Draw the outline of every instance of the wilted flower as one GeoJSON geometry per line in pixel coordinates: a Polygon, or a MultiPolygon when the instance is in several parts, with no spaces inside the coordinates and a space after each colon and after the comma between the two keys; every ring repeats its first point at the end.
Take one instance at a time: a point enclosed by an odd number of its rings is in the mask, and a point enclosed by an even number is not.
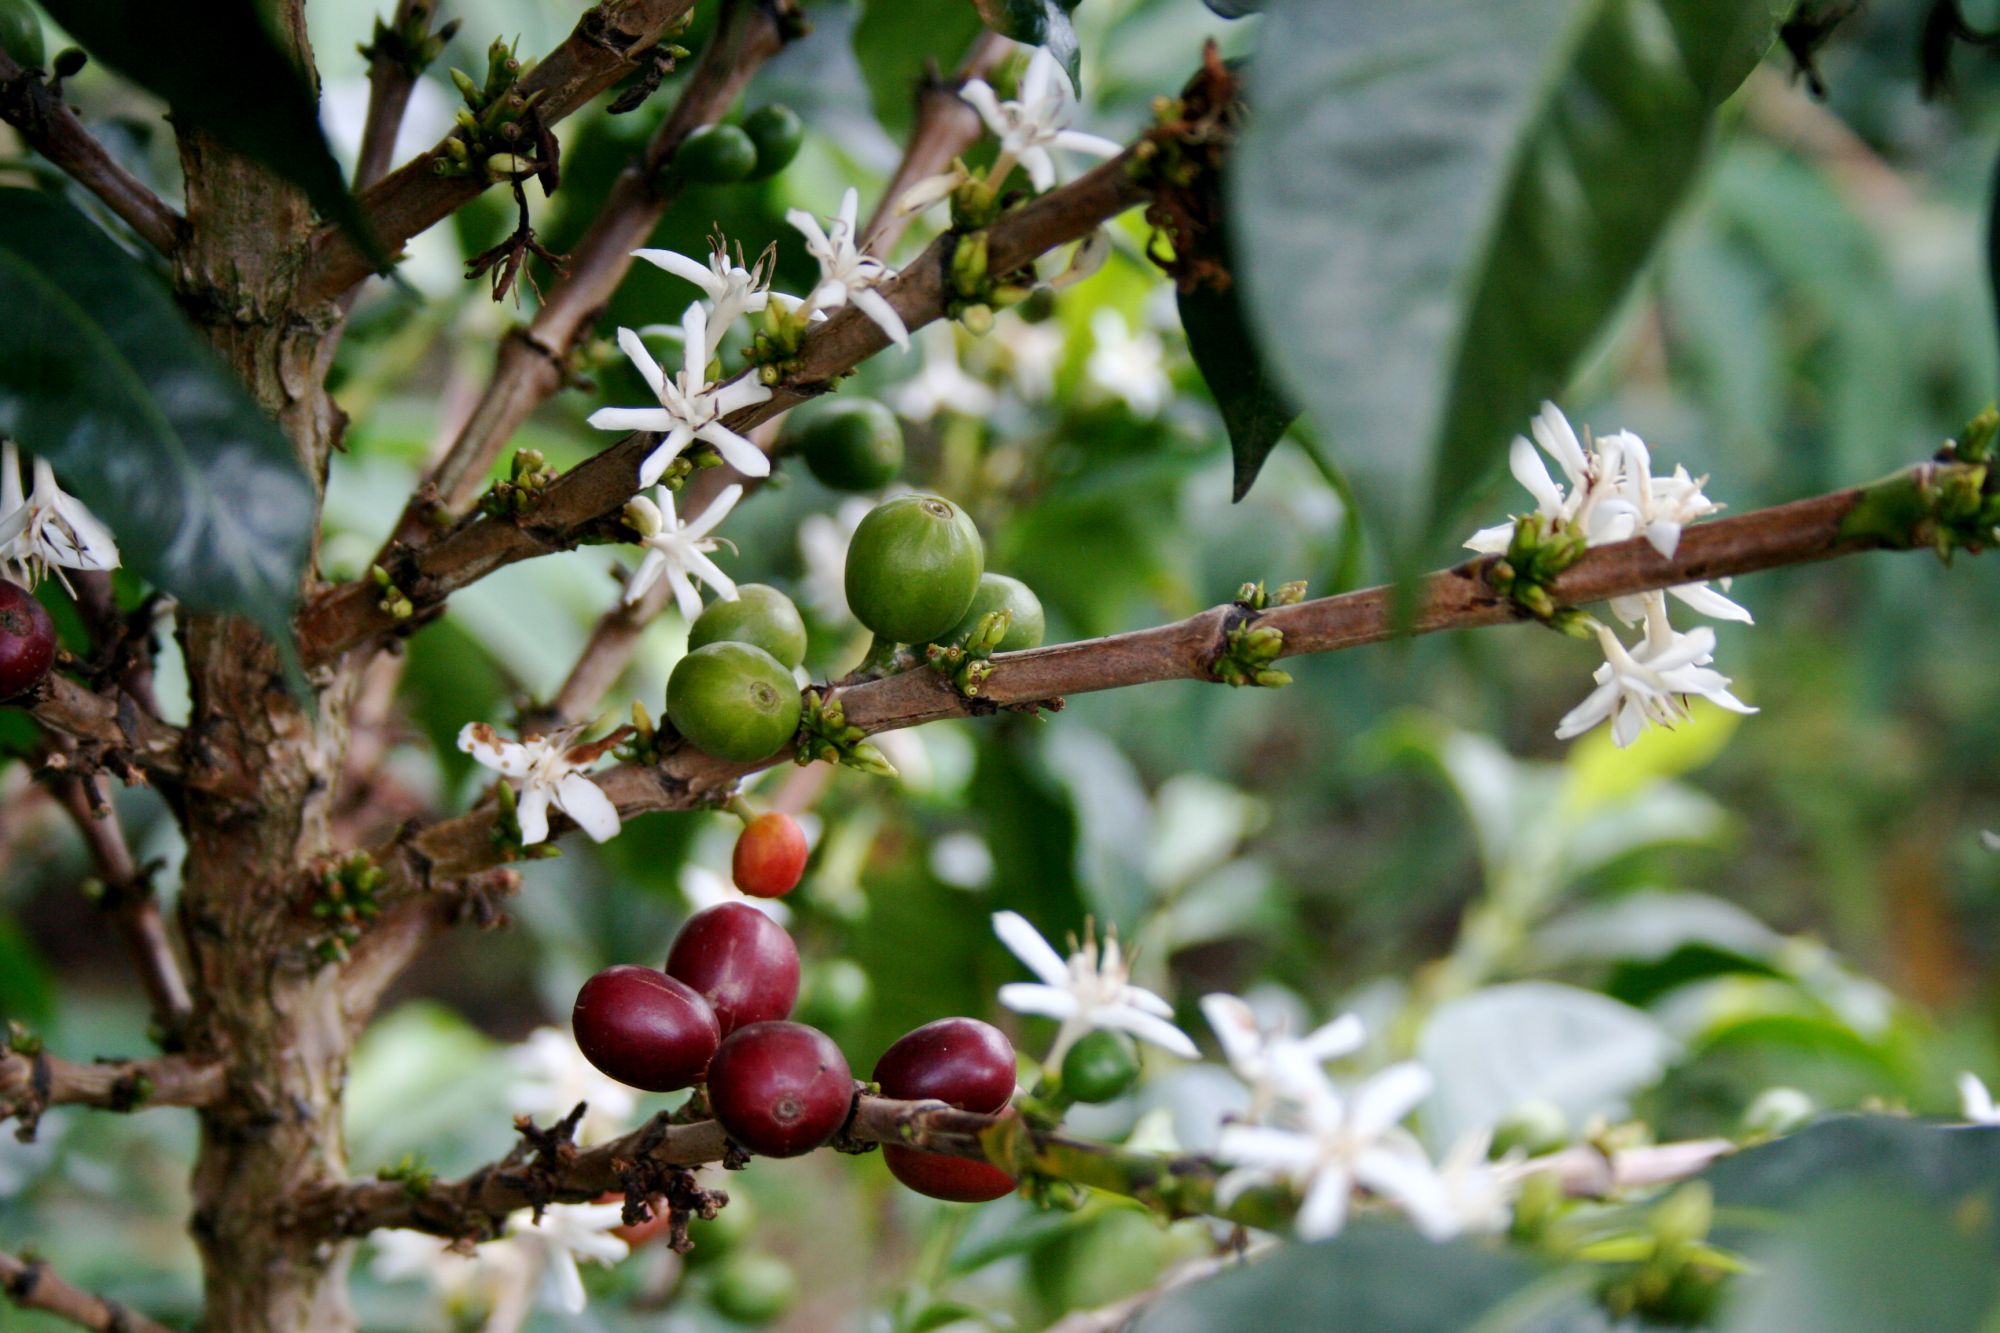
{"type": "Polygon", "coordinates": [[[584,726],[575,726],[543,736],[511,741],[503,738],[487,723],[466,723],[458,736],[458,748],[486,767],[522,783],[515,810],[524,847],[545,842],[549,834],[548,811],[551,806],[571,817],[594,841],[602,843],[620,832],[621,819],[610,798],[582,772],[596,763],[607,749],[604,742],[574,745],[584,726]]]}

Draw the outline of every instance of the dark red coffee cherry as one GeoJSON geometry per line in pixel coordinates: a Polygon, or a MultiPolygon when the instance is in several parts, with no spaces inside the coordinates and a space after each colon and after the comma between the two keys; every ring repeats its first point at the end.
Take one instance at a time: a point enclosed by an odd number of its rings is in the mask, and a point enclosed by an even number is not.
{"type": "MultiPolygon", "coordinates": [[[[941,1018],[905,1035],[884,1052],[872,1074],[886,1096],[912,1100],[935,1099],[964,1110],[993,1113],[1007,1107],[1015,1089],[1016,1065],[1012,1045],[998,1029],[973,1018],[941,1018]]],[[[884,1145],[884,1163],[902,1184],[927,1196],[955,1202],[985,1202],[1015,1191],[1016,1179],[990,1163],[932,1153],[899,1145],[884,1145]]]]}
{"type": "Polygon", "coordinates": [[[796,947],[786,931],[758,910],[742,902],[727,902],[703,910],[686,921],[671,947],[664,971],[698,991],[713,1009],[724,1037],[749,1024],[787,1018],[798,995],[800,968],[796,947]]]}
{"type": "Polygon", "coordinates": [[[57,644],[56,632],[48,611],[23,587],[0,579],[0,701],[17,698],[27,693],[47,678],[53,666],[57,644]]]}
{"type": "Polygon", "coordinates": [[[596,1068],[620,1082],[649,1091],[672,1091],[700,1082],[720,1041],[721,1029],[709,1003],[689,985],[648,967],[618,964],[593,975],[579,991],[571,1017],[578,1046],[596,1068]]]}
{"type": "Polygon", "coordinates": [[[739,836],[732,857],[732,876],[737,887],[747,894],[761,898],[779,898],[795,887],[801,879],[809,851],[804,833],[792,816],[779,812],[768,812],[750,821],[739,836]]]}
{"type": "Polygon", "coordinates": [[[757,1022],[741,1028],[724,1040],[709,1067],[708,1094],[716,1117],[733,1140],[757,1154],[776,1157],[794,1156],[813,1150],[833,1137],[847,1120],[854,1088],[849,1067],[837,1044],[817,1029],[791,1022],[757,1022]]]}

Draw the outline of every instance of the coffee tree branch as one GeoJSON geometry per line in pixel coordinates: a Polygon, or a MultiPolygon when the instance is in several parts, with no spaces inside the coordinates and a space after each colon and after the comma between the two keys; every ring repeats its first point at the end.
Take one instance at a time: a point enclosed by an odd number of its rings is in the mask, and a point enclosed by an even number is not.
{"type": "Polygon", "coordinates": [[[107,153],[39,72],[24,69],[4,52],[0,52],[0,118],[15,128],[26,143],[89,190],[151,247],[163,255],[171,255],[178,247],[187,227],[184,219],[107,153]]]}
{"type": "Polygon", "coordinates": [[[80,1289],[59,1278],[45,1263],[0,1252],[0,1290],[10,1302],[25,1310],[45,1312],[99,1333],[174,1333],[168,1327],[108,1299],[80,1289]]]}
{"type": "MultiPolygon", "coordinates": [[[[849,724],[871,734],[949,718],[987,715],[1003,709],[1051,705],[1068,695],[1170,680],[1212,681],[1232,630],[1254,625],[1283,633],[1282,656],[1329,652],[1378,643],[1398,636],[1521,622],[1531,616],[1487,581],[1493,558],[1483,557],[1425,576],[1414,589],[1409,620],[1399,622],[1395,588],[1383,586],[1256,612],[1230,603],[1168,625],[996,656],[977,697],[966,697],[939,674],[920,668],[836,690],[849,724]]],[[[1556,579],[1548,591],[1559,605],[1580,606],[1620,596],[1871,550],[1928,547],[1935,534],[1903,500],[1935,491],[1964,464],[1924,464],[1879,483],[1689,526],[1672,560],[1662,557],[1643,538],[1592,548],[1556,579]],[[1906,512],[1912,517],[1881,523],[1875,517],[1906,512]]],[[[505,854],[495,836],[496,814],[484,808],[428,827],[408,829],[373,853],[389,877],[388,896],[418,894],[489,867],[505,854]]],[[[728,764],[681,743],[654,765],[625,765],[594,776],[624,816],[712,804],[739,778],[788,758],[782,753],[760,764],[728,764]]]]}
{"type": "Polygon", "coordinates": [[[118,1111],[131,1111],[154,1106],[205,1107],[215,1102],[224,1091],[224,1070],[220,1063],[168,1056],[149,1059],[77,1063],[40,1052],[0,1051],[0,1119],[19,1118],[31,1130],[34,1121],[49,1105],[76,1104],[118,1111]]]}
{"type": "MultiPolygon", "coordinates": [[[[725,1161],[735,1152],[717,1121],[673,1122],[673,1113],[663,1113],[635,1131],[600,1146],[580,1150],[561,1141],[560,1131],[535,1131],[506,1158],[456,1180],[355,1182],[314,1192],[296,1201],[294,1221],[314,1234],[354,1237],[393,1227],[476,1241],[496,1237],[512,1212],[559,1202],[587,1202],[630,1186],[657,1168],[688,1168],[725,1161]]],[[[897,1144],[946,1155],[994,1162],[1018,1177],[1068,1182],[1136,1200],[1169,1220],[1202,1215],[1268,1229],[1283,1226],[1298,1202],[1287,1189],[1259,1187],[1245,1191],[1226,1206],[1216,1204],[1215,1185],[1226,1168],[1208,1156],[1147,1153],[1033,1126],[1015,1113],[981,1114],[952,1109],[936,1102],[899,1100],[860,1092],[842,1139],[843,1144],[897,1144]]],[[[1714,1139],[1604,1151],[1584,1145],[1537,1160],[1536,1166],[1555,1173],[1568,1194],[1598,1197],[1686,1178],[1734,1149],[1729,1140],[1714,1139]]]]}
{"type": "MultiPolygon", "coordinates": [[[[552,481],[535,507],[515,520],[474,519],[386,570],[418,617],[443,603],[450,593],[510,564],[574,547],[595,524],[617,515],[636,490],[637,467],[656,442],[644,434],[628,436],[552,481]]],[[[988,230],[989,270],[1005,274],[1083,235],[1146,197],[1145,187],[1132,173],[1131,151],[1007,214],[988,230]]],[[[886,336],[856,308],[839,309],[803,339],[799,369],[775,389],[770,399],[732,415],[726,424],[742,433],[824,390],[834,379],[889,345],[886,336]]],[[[308,665],[321,665],[412,622],[386,605],[381,587],[368,578],[331,589],[308,605],[296,622],[301,652],[308,665]]],[[[948,303],[947,268],[957,238],[946,234],[879,289],[912,331],[942,316],[948,303]]]]}
{"type": "Polygon", "coordinates": [[[632,250],[643,245],[680,191],[680,183],[665,173],[682,141],[695,129],[722,119],[762,63],[781,48],[796,23],[791,0],[737,0],[725,7],[715,32],[668,119],[621,173],[594,220],[567,258],[567,274],[548,288],[532,321],[506,335],[484,393],[442,459],[432,468],[405,509],[376,563],[394,564],[397,546],[414,548],[437,538],[444,523],[461,518],[477,497],[497,455],[528,416],[567,383],[570,358],[633,265],[632,250]]]}
{"type": "MultiPolygon", "coordinates": [[[[541,96],[536,108],[546,125],[561,120],[636,67],[636,60],[693,7],[693,0],[605,0],[585,12],[568,39],[538,62],[518,85],[523,96],[541,96]]],[[[391,250],[468,203],[490,184],[482,177],[440,176],[431,165],[445,155],[442,143],[375,183],[360,199],[371,233],[391,250]]],[[[311,241],[297,299],[304,305],[335,298],[371,274],[373,266],[343,229],[328,225],[316,230],[311,241]]]]}

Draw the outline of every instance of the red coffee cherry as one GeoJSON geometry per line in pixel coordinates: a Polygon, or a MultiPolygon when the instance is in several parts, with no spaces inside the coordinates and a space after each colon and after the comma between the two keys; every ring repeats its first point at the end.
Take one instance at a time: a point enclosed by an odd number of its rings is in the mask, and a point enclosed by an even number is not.
{"type": "MultiPolygon", "coordinates": [[[[935,1099],[967,1111],[996,1112],[1007,1106],[1015,1089],[1016,1063],[1011,1043],[998,1029],[977,1020],[961,1017],[938,1020],[910,1032],[893,1044],[878,1061],[872,1074],[885,1095],[910,1100],[935,1099]]],[[[905,1186],[928,1196],[954,1202],[986,1202],[1013,1192],[1018,1182],[992,1163],[927,1152],[899,1145],[884,1145],[884,1160],[892,1174],[905,1186]]]]}
{"type": "Polygon", "coordinates": [[[757,1022],[741,1028],[725,1039],[709,1067],[708,1093],[716,1118],[735,1141],[755,1153],[778,1158],[806,1153],[828,1141],[847,1120],[854,1086],[848,1064],[835,1042],[816,1029],[791,1022],[757,1022]]]}
{"type": "Polygon", "coordinates": [[[782,812],[768,812],[750,821],[740,834],[732,855],[732,876],[737,887],[747,894],[761,898],[781,898],[800,882],[809,852],[805,836],[796,821],[782,812]]]}
{"type": "Polygon", "coordinates": [[[615,1080],[649,1091],[672,1091],[700,1082],[720,1041],[721,1031],[716,1016],[704,998],[689,985],[648,967],[617,964],[592,976],[579,991],[572,1015],[573,1030],[581,1051],[594,1066],[615,1080]]]}
{"type": "Polygon", "coordinates": [[[787,1018],[798,995],[800,968],[796,947],[786,931],[751,905],[731,901],[705,909],[687,920],[671,946],[664,971],[698,991],[713,1009],[724,1037],[746,1025],[787,1018]]]}
{"type": "Polygon", "coordinates": [[[0,701],[17,698],[27,693],[47,678],[53,666],[58,637],[48,611],[23,587],[0,579],[0,701]]]}

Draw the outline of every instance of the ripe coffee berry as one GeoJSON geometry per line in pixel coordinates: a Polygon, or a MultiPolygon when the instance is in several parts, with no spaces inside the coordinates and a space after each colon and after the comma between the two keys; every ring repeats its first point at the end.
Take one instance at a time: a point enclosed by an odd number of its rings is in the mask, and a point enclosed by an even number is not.
{"type": "Polygon", "coordinates": [[[27,590],[12,582],[0,581],[0,700],[17,698],[40,684],[49,674],[53,666],[57,644],[56,631],[48,612],[27,590]]]}
{"type": "Polygon", "coordinates": [[[688,984],[642,965],[615,965],[596,974],[579,990],[571,1018],[578,1047],[594,1066],[617,1081],[649,1091],[673,1091],[700,1081],[720,1041],[721,1029],[709,1003],[688,984]]]}
{"type": "Polygon", "coordinates": [[[795,820],[782,812],[768,812],[750,821],[739,835],[732,857],[732,876],[737,887],[747,894],[761,898],[778,898],[791,891],[800,882],[809,852],[805,836],[795,820]]]}
{"type": "MultiPolygon", "coordinates": [[[[878,1061],[872,1074],[885,1095],[910,1100],[939,1100],[960,1109],[990,1113],[1007,1107],[1015,1089],[1016,1061],[1010,1042],[998,1029],[972,1018],[940,1019],[908,1033],[892,1045],[878,1061]]],[[[906,1186],[930,1197],[959,1202],[983,1202],[999,1198],[1015,1190],[1016,1179],[991,1163],[931,1153],[898,1145],[884,1145],[884,1161],[893,1175],[906,1186]]]]}
{"type": "Polygon", "coordinates": [[[796,947],[785,929],[744,902],[724,902],[697,913],[686,922],[671,946],[664,971],[699,992],[712,1008],[724,1038],[743,1026],[787,1018],[798,995],[800,968],[796,947]]]}
{"type": "Polygon", "coordinates": [[[808,1152],[832,1138],[846,1121],[854,1092],[849,1066],[837,1045],[825,1034],[799,1023],[761,1022],[742,1027],[724,1040],[709,1068],[708,1093],[716,1117],[733,1140],[755,1153],[779,1158],[808,1152]]]}

